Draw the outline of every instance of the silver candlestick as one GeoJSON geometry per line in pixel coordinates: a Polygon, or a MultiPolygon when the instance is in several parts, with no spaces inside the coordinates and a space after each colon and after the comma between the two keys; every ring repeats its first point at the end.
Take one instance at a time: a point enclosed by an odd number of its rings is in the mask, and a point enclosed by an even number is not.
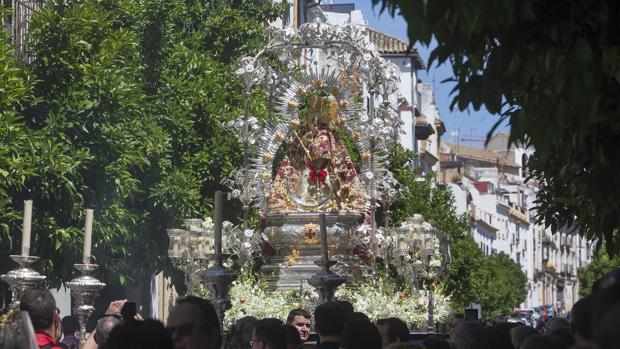
{"type": "Polygon", "coordinates": [[[12,292],[12,302],[9,306],[14,309],[19,309],[20,299],[27,290],[35,288],[43,282],[47,278],[29,267],[34,262],[40,258],[36,256],[11,255],[10,257],[18,264],[17,268],[8,272],[0,277],[4,281],[9,284],[9,287],[12,292]]]}
{"type": "Polygon", "coordinates": [[[99,267],[97,264],[74,264],[74,268],[80,271],[81,275],[70,281],[67,285],[70,289],[74,300],[74,312],[80,323],[80,343],[84,343],[86,339],[86,324],[88,319],[95,309],[94,306],[94,301],[99,290],[105,286],[105,284],[101,282],[90,274],[99,267]]]}
{"type": "Polygon", "coordinates": [[[315,274],[309,279],[309,284],[315,287],[319,293],[322,302],[325,302],[333,300],[335,291],[339,286],[345,282],[345,279],[339,275],[332,272],[330,268],[338,263],[329,259],[326,223],[326,215],[322,213],[319,215],[320,231],[321,239],[322,257],[320,261],[314,261],[318,266],[322,267],[322,271],[315,274]]]}
{"type": "Polygon", "coordinates": [[[237,273],[231,269],[223,266],[223,260],[229,257],[229,254],[216,253],[209,256],[215,262],[213,266],[201,273],[203,283],[209,291],[211,301],[217,310],[220,321],[220,326],[223,326],[224,315],[226,310],[230,309],[232,306],[229,296],[229,289],[231,284],[237,277],[237,273]]]}
{"type": "Polygon", "coordinates": [[[308,283],[312,286],[316,288],[319,293],[322,302],[333,301],[336,289],[345,282],[345,279],[339,275],[331,271],[330,268],[337,263],[336,261],[328,260],[326,264],[323,260],[315,261],[318,266],[322,267],[322,271],[315,274],[309,279],[308,283]]]}
{"type": "Polygon", "coordinates": [[[170,241],[170,246],[168,250],[168,255],[174,267],[181,271],[184,275],[187,290],[186,295],[196,295],[199,291],[200,281],[198,277],[199,273],[208,266],[207,252],[210,248],[210,240],[213,233],[211,230],[202,228],[204,222],[199,219],[187,219],[184,221],[186,229],[168,229],[167,231],[170,241]]]}

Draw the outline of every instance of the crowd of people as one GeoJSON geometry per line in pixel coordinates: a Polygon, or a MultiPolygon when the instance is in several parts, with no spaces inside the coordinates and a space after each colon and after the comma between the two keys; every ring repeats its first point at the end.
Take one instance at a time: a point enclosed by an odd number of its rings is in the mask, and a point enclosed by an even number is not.
{"type": "MultiPolygon", "coordinates": [[[[128,319],[120,314],[126,300],[120,300],[112,302],[80,349],[161,349],[299,349],[304,348],[327,349],[517,349],[559,349],[566,348],[589,349],[603,349],[620,348],[620,267],[606,275],[593,289],[593,293],[574,304],[568,319],[556,317],[548,320],[541,331],[524,324],[506,322],[490,324],[474,321],[467,321],[460,315],[455,316],[449,335],[428,335],[421,338],[412,337],[406,323],[397,318],[387,318],[372,322],[366,314],[354,310],[350,302],[342,301],[330,301],[318,305],[312,313],[303,309],[293,309],[285,321],[272,318],[259,319],[249,316],[237,320],[233,326],[223,331],[215,308],[208,300],[193,296],[188,296],[178,300],[169,315],[166,324],[154,319],[145,320],[138,314],[128,319]]],[[[75,335],[78,323],[67,318],[61,321],[54,299],[49,291],[41,289],[27,291],[21,300],[20,309],[28,313],[35,332],[38,347],[44,349],[79,348],[75,335]]]]}

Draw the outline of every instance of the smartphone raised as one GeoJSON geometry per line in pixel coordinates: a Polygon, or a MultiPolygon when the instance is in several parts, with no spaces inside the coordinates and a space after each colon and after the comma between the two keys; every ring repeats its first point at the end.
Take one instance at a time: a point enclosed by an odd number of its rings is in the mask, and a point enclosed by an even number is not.
{"type": "Polygon", "coordinates": [[[137,309],[136,302],[131,301],[127,301],[121,310],[121,314],[124,320],[127,321],[133,321],[135,316],[137,313],[137,309]]]}

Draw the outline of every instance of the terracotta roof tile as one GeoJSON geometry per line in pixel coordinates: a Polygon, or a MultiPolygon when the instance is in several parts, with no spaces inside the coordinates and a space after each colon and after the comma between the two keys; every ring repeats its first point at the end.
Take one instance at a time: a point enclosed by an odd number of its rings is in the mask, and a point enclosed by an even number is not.
{"type": "Polygon", "coordinates": [[[520,167],[520,165],[511,160],[506,157],[499,154],[495,152],[488,151],[484,149],[468,146],[460,144],[458,145],[453,143],[447,142],[442,142],[442,146],[443,145],[450,149],[450,152],[462,158],[485,162],[492,163],[494,164],[498,162],[504,166],[516,167],[520,167]]]}
{"type": "Polygon", "coordinates": [[[368,29],[370,40],[375,46],[378,52],[382,54],[399,54],[411,56],[414,58],[414,64],[416,69],[425,69],[425,64],[415,47],[408,53],[408,48],[409,44],[400,39],[375,30],[370,28],[368,29]]]}

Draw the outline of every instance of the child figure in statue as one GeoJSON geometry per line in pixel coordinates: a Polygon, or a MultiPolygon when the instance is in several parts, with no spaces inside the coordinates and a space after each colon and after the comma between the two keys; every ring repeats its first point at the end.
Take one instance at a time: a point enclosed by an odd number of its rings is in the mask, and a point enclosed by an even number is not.
{"type": "Polygon", "coordinates": [[[312,211],[333,212],[365,212],[366,197],[357,177],[357,173],[344,144],[334,131],[340,121],[340,107],[346,107],[346,101],[339,101],[331,94],[323,89],[323,80],[315,80],[310,89],[301,88],[298,92],[300,103],[293,101],[289,102],[288,108],[297,108],[299,118],[291,121],[293,132],[293,141],[286,155],[280,164],[267,196],[268,213],[308,212],[312,211]]]}

